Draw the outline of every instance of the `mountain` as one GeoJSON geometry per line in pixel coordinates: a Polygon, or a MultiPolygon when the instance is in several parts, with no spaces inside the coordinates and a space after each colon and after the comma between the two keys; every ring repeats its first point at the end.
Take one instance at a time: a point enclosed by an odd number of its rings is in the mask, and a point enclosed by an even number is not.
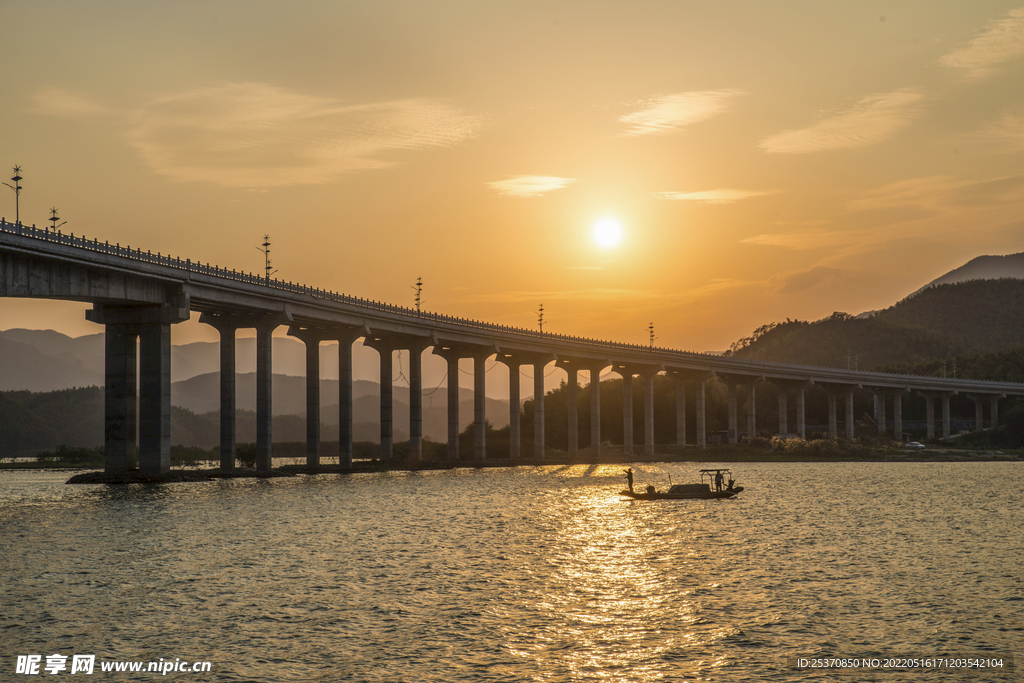
{"type": "Polygon", "coordinates": [[[821,366],[872,369],[877,367],[927,363],[948,358],[1004,351],[1024,345],[1024,317],[1016,314],[1024,305],[1024,280],[1007,278],[996,280],[974,280],[925,288],[895,305],[868,318],[854,317],[841,312],[815,322],[794,320],[766,325],[758,329],[750,336],[735,343],[729,353],[738,357],[821,366]]]}
{"type": "MultiPolygon", "coordinates": [[[[25,391],[0,392],[0,457],[31,454],[63,444],[72,447],[94,447],[103,443],[104,392],[100,386],[37,393],[25,391]]],[[[219,410],[199,413],[174,404],[171,414],[172,444],[212,448],[219,444],[219,410]]],[[[356,441],[378,441],[380,436],[379,417],[379,393],[375,384],[360,381],[353,406],[354,434],[356,441]]],[[[294,414],[283,414],[276,408],[272,425],[275,442],[306,441],[303,389],[302,410],[294,414]]],[[[443,443],[447,438],[447,410],[444,398],[440,397],[433,406],[427,399],[423,412],[424,437],[443,443]]],[[[338,403],[326,400],[321,409],[321,437],[323,441],[338,441],[338,403]]],[[[239,443],[254,442],[256,437],[255,410],[241,408],[236,413],[236,434],[239,443]]],[[[393,433],[396,441],[408,440],[409,404],[397,399],[393,404],[393,433]]],[[[488,399],[486,403],[486,417],[496,428],[508,424],[508,402],[488,399]]],[[[473,402],[469,391],[463,390],[460,405],[460,432],[473,421],[473,402]]],[[[280,385],[282,377],[275,377],[275,385],[280,385]]],[[[290,393],[286,387],[281,394],[286,396],[290,393]]]]}
{"type": "Polygon", "coordinates": [[[1009,278],[1024,279],[1024,253],[1007,255],[984,255],[978,257],[934,280],[928,286],[957,283],[972,280],[976,280],[1009,278]]]}

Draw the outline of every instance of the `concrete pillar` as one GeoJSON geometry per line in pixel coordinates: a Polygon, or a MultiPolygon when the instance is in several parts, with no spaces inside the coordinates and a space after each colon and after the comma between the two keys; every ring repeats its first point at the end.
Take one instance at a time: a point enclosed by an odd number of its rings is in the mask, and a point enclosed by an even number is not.
{"type": "Polygon", "coordinates": [[[623,450],[624,454],[631,454],[633,451],[633,409],[632,375],[630,371],[622,369],[621,373],[623,381],[623,450]]]}
{"type": "Polygon", "coordinates": [[[486,460],[486,403],[485,382],[486,376],[485,361],[488,356],[478,354],[473,357],[474,365],[474,458],[479,461],[486,460]]]}
{"type": "Polygon", "coordinates": [[[886,392],[879,391],[875,393],[878,408],[877,417],[877,426],[879,436],[883,436],[887,433],[886,414],[886,392]]]}
{"type": "Polygon", "coordinates": [[[425,343],[418,344],[414,343],[410,345],[409,351],[410,423],[409,461],[416,463],[421,462],[423,457],[423,421],[422,410],[423,402],[422,379],[422,353],[426,347],[425,343]]]}
{"type": "Polygon", "coordinates": [[[457,461],[459,457],[459,357],[454,354],[450,354],[446,356],[447,362],[447,397],[448,429],[448,461],[457,461]]]}
{"type": "Polygon", "coordinates": [[[378,350],[380,357],[379,371],[380,393],[380,403],[379,407],[380,421],[380,458],[387,461],[393,460],[393,347],[384,343],[378,350]]]}
{"type": "Polygon", "coordinates": [[[982,431],[984,428],[983,403],[983,399],[978,396],[970,396],[969,398],[973,401],[975,408],[975,431],[982,431]]]}
{"type": "Polygon", "coordinates": [[[846,440],[853,440],[855,436],[854,400],[853,390],[849,390],[845,392],[846,436],[846,440]]]}
{"type": "Polygon", "coordinates": [[[706,448],[706,380],[702,379],[697,379],[695,387],[695,421],[697,447],[702,449],[706,448]]]}
{"type": "Polygon", "coordinates": [[[347,468],[352,466],[353,450],[353,386],[352,345],[355,341],[355,337],[339,337],[339,466],[347,468]]]}
{"type": "Polygon", "coordinates": [[[590,446],[595,457],[600,454],[601,440],[601,422],[600,399],[600,373],[603,367],[592,366],[589,370],[590,408],[591,429],[590,434],[590,446]]]}
{"type": "Polygon", "coordinates": [[[256,466],[259,472],[269,472],[272,468],[272,332],[280,324],[276,321],[258,324],[256,328],[257,337],[256,382],[256,466]]]}
{"type": "Polygon", "coordinates": [[[304,329],[298,326],[289,327],[288,334],[302,341],[305,347],[306,421],[306,466],[314,470],[320,466],[321,448],[320,385],[320,342],[331,335],[324,330],[304,329]]]}
{"type": "Polygon", "coordinates": [[[649,456],[654,454],[655,447],[654,396],[654,385],[656,373],[643,374],[644,390],[644,439],[645,453],[649,456]]]}
{"type": "Polygon", "coordinates": [[[509,458],[514,459],[519,458],[521,449],[520,443],[521,423],[521,403],[520,392],[521,388],[520,373],[520,362],[510,357],[499,357],[499,361],[507,366],[509,373],[509,401],[510,449],[509,458]]]}
{"type": "Polygon", "coordinates": [[[236,328],[231,324],[219,329],[220,339],[220,368],[219,372],[220,396],[220,468],[224,470],[235,470],[236,457],[236,328]]]}
{"type": "Polygon", "coordinates": [[[534,382],[534,458],[542,460],[545,458],[544,400],[545,393],[544,373],[548,360],[533,362],[534,382]]]}
{"type": "Polygon", "coordinates": [[[903,392],[899,390],[893,392],[893,430],[894,440],[898,441],[902,441],[902,398],[903,392]]]}
{"type": "Polygon", "coordinates": [[[104,460],[106,473],[124,472],[138,468],[137,432],[137,333],[133,327],[123,324],[105,324],[105,393],[104,460]]]}
{"type": "Polygon", "coordinates": [[[576,367],[566,367],[567,376],[567,445],[569,458],[578,456],[578,371],[576,367]]]}
{"type": "Polygon", "coordinates": [[[797,388],[796,395],[796,399],[797,403],[796,408],[797,432],[800,438],[806,440],[805,396],[805,387],[801,385],[797,388]]]}
{"type": "Polygon", "coordinates": [[[997,427],[999,423],[998,416],[998,408],[999,396],[993,396],[990,400],[990,425],[993,429],[997,427]]]}
{"type": "Polygon", "coordinates": [[[747,443],[750,446],[756,437],[757,433],[756,426],[756,384],[752,383],[747,386],[747,443]]]}
{"type": "Polygon", "coordinates": [[[781,383],[778,387],[778,406],[779,428],[779,435],[784,438],[788,433],[788,398],[786,389],[781,383]]]}
{"type": "Polygon", "coordinates": [[[685,380],[682,375],[677,374],[674,378],[675,391],[676,423],[676,445],[682,447],[686,447],[686,405],[685,380]]]}
{"type": "Polygon", "coordinates": [[[171,332],[169,323],[147,323],[139,326],[140,350],[139,443],[139,469],[144,474],[157,475],[169,472],[170,464],[171,358],[171,332]]]}
{"type": "Polygon", "coordinates": [[[942,404],[942,426],[943,434],[942,438],[947,441],[950,437],[950,396],[948,393],[941,396],[942,404]]]}
{"type": "Polygon", "coordinates": [[[836,394],[834,390],[829,389],[827,392],[828,402],[829,434],[829,438],[833,440],[838,439],[837,418],[836,394]]]}
{"type": "Polygon", "coordinates": [[[926,403],[926,438],[929,440],[934,439],[935,433],[934,425],[935,421],[934,408],[934,398],[930,393],[924,396],[926,403]]]}
{"type": "Polygon", "coordinates": [[[240,325],[236,316],[203,313],[199,322],[211,325],[218,331],[220,339],[219,385],[220,389],[220,469],[227,471],[235,469],[236,461],[236,331],[240,325]]]}
{"type": "Polygon", "coordinates": [[[738,441],[737,399],[736,384],[732,382],[727,383],[728,393],[727,402],[728,400],[728,440],[729,444],[736,444],[738,441]]]}

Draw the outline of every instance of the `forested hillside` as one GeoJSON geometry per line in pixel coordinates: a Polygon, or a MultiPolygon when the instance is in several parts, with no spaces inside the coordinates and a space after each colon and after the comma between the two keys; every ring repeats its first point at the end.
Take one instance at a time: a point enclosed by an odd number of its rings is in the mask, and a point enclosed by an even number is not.
{"type": "Polygon", "coordinates": [[[1024,306],[1024,280],[1002,279],[972,281],[927,288],[868,318],[856,318],[845,313],[835,313],[827,318],[813,322],[794,320],[761,326],[751,336],[734,343],[729,353],[738,357],[836,367],[856,367],[860,369],[916,365],[1009,350],[1024,345],[1024,317],[1018,313],[1024,306]]]}

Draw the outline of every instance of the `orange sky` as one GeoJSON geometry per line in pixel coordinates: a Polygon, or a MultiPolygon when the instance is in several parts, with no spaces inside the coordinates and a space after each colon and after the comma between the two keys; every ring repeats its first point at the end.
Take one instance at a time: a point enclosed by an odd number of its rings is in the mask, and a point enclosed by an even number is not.
{"type": "MultiPolygon", "coordinates": [[[[1014,2],[413,2],[60,2],[0,3],[0,44],[4,45],[3,98],[0,107],[0,168],[22,165],[21,220],[43,226],[55,205],[68,231],[235,268],[261,269],[260,241],[270,232],[277,276],[375,299],[411,305],[415,278],[423,277],[425,308],[505,324],[534,326],[542,302],[548,331],[640,343],[653,321],[661,345],[698,351],[721,350],[766,322],[883,308],[976,255],[1024,252],[1024,7],[1014,2]],[[611,217],[622,226],[622,242],[603,249],[590,235],[596,222],[611,217]]],[[[0,327],[53,328],[76,336],[97,331],[78,304],[0,301],[0,327]]],[[[174,343],[216,338],[216,333],[194,322],[175,327],[174,343]]],[[[14,194],[2,187],[0,214],[14,218],[14,194]]]]}

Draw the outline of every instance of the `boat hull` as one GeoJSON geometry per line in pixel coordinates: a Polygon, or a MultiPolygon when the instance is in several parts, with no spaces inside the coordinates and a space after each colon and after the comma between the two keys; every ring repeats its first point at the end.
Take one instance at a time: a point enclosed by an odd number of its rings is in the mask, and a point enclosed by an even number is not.
{"type": "Polygon", "coordinates": [[[639,492],[632,492],[628,490],[622,490],[619,494],[638,500],[688,499],[720,499],[731,498],[743,490],[742,486],[720,491],[714,491],[702,493],[679,493],[657,492],[653,493],[639,492]]]}

